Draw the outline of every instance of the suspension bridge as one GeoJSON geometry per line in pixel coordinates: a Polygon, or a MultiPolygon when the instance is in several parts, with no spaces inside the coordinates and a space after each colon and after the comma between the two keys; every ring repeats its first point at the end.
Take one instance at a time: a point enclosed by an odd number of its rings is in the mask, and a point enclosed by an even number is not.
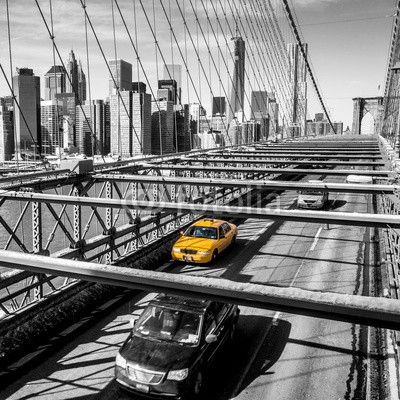
{"type": "Polygon", "coordinates": [[[321,398],[398,398],[399,390],[399,201],[399,42],[398,33],[400,2],[395,11],[384,98],[354,99],[353,134],[344,134],[341,125],[331,120],[312,65],[312,53],[301,34],[293,6],[286,0],[219,1],[186,0],[125,3],[115,0],[105,7],[82,0],[69,4],[64,16],[74,16],[68,29],[72,38],[79,32],[80,43],[76,50],[86,54],[86,75],[72,55],[64,62],[65,28],[60,22],[61,3],[31,2],[43,37],[51,41],[52,67],[45,77],[46,100],[27,104],[26,91],[36,91],[38,77],[25,68],[14,74],[13,59],[19,48],[12,38],[17,9],[5,2],[9,62],[1,58],[2,83],[10,95],[1,99],[1,122],[10,117],[9,136],[4,132],[0,189],[0,355],[2,362],[0,399],[39,398],[130,398],[115,386],[113,370],[117,350],[129,332],[129,319],[142,310],[148,292],[166,292],[238,304],[241,309],[236,336],[228,353],[218,363],[204,390],[205,398],[321,398]],[[171,249],[180,232],[204,216],[225,219],[239,226],[236,247],[222,254],[212,267],[172,262],[171,249]],[[302,210],[296,206],[299,191],[329,192],[329,200],[323,210],[302,210]],[[364,115],[373,112],[376,118],[373,135],[359,135],[364,115]],[[101,70],[109,90],[107,99],[94,99],[101,70]],[[309,109],[314,102],[324,114],[323,121],[310,120],[309,109]],[[126,59],[135,60],[135,77],[126,59]],[[48,163],[56,154],[57,164],[48,163]]]}

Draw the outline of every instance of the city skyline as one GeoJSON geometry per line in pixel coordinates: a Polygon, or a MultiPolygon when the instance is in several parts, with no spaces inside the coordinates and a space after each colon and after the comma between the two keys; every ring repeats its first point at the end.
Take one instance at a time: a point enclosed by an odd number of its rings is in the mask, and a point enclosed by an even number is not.
{"type": "MultiPolygon", "coordinates": [[[[363,10],[360,14],[360,0],[356,0],[343,7],[340,0],[321,1],[305,0],[294,0],[293,5],[305,40],[309,45],[309,53],[329,111],[333,120],[344,120],[347,125],[351,124],[352,97],[382,95],[387,52],[390,39],[391,27],[394,5],[392,0],[382,0],[378,4],[371,0],[362,0],[363,10]],[[379,52],[377,57],[371,57],[368,46],[379,52]],[[347,65],[355,66],[351,71],[347,71],[347,65]],[[353,33],[359,31],[358,35],[353,33]]],[[[48,38],[48,34],[38,11],[34,5],[25,5],[15,2],[10,6],[13,69],[26,67],[32,68],[36,76],[43,76],[53,63],[51,43],[48,38]],[[24,16],[28,12],[33,16],[27,20],[24,16]]],[[[143,72],[138,64],[136,55],[119,18],[116,22],[117,56],[133,64],[134,81],[142,81],[156,91],[157,81],[162,74],[163,64],[159,53],[157,67],[155,64],[154,39],[142,20],[138,21],[138,32],[144,32],[138,39],[138,48],[141,62],[147,74],[148,81],[144,79],[143,72]]],[[[55,41],[64,57],[72,49],[78,54],[86,72],[87,67],[83,13],[79,2],[59,1],[55,4],[54,27],[55,41]]],[[[110,5],[103,0],[87,6],[88,13],[92,19],[107,59],[115,59],[110,5]]],[[[92,70],[90,76],[91,99],[106,99],[109,72],[89,29],[89,61],[92,70]]],[[[167,26],[161,23],[164,13],[160,5],[156,3],[157,37],[161,48],[171,48],[171,37],[167,26]]],[[[6,13],[4,3],[0,19],[2,46],[0,56],[4,68],[9,76],[6,13]]],[[[211,113],[213,96],[224,96],[218,87],[212,95],[203,89],[201,103],[211,113]]],[[[199,102],[192,90],[188,97],[187,78],[182,78],[182,95],[186,103],[199,102]]],[[[183,38],[179,12],[172,13],[172,22],[176,22],[178,37],[183,38]]],[[[310,116],[321,111],[310,94],[310,116]]],[[[169,55],[166,62],[178,64],[179,52],[175,47],[173,55],[169,55]]],[[[7,95],[9,91],[3,77],[0,81],[0,96],[7,95]]],[[[199,46],[200,56],[207,50],[205,44],[201,40],[199,46]]],[[[198,9],[200,19],[206,21],[205,12],[198,9]]],[[[188,21],[192,21],[192,13],[189,7],[187,11],[188,21]]],[[[48,8],[43,8],[44,16],[49,19],[48,8]]],[[[129,26],[131,33],[135,31],[131,21],[129,26]]],[[[121,11],[132,12],[132,8],[125,8],[121,11]]],[[[141,11],[137,5],[136,12],[141,11]]],[[[228,54],[224,47],[223,51],[228,54]]]]}

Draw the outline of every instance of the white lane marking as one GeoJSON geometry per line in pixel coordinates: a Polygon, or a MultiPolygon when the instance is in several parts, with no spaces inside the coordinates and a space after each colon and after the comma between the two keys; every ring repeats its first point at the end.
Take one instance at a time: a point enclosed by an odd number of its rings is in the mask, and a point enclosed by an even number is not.
{"type": "Polygon", "coordinates": [[[321,225],[317,232],[315,236],[314,240],[309,250],[309,251],[313,251],[315,248],[317,244],[319,237],[320,234],[322,230],[322,226],[321,225]]]}

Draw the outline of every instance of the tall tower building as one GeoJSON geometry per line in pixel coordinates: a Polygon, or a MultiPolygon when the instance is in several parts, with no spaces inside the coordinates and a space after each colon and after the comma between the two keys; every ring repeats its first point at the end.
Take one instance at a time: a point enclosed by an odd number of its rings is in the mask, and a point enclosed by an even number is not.
{"type": "Polygon", "coordinates": [[[62,130],[63,119],[62,110],[62,105],[56,100],[41,101],[41,133],[43,153],[51,155],[59,154],[59,153],[64,146],[62,130]]]}
{"type": "Polygon", "coordinates": [[[54,66],[44,75],[45,81],[45,100],[54,100],[57,94],[66,92],[66,72],[63,66],[54,66]]]}
{"type": "Polygon", "coordinates": [[[77,107],[77,146],[80,152],[90,156],[97,154],[105,155],[109,147],[106,142],[107,140],[107,112],[108,104],[103,101],[105,100],[93,100],[92,102],[86,101],[81,107],[77,107]]]}
{"type": "MultiPolygon", "coordinates": [[[[307,103],[306,104],[307,88],[307,74],[306,63],[300,48],[299,44],[289,44],[287,48],[288,55],[289,81],[291,84],[291,110],[289,130],[289,134],[291,137],[304,136],[306,131],[307,103]]],[[[303,44],[303,49],[307,55],[307,44],[303,44]]]]}
{"type": "Polygon", "coordinates": [[[243,122],[242,121],[244,102],[244,89],[245,67],[245,44],[244,40],[240,37],[236,37],[231,39],[234,40],[234,65],[233,78],[232,89],[230,99],[230,103],[228,107],[228,123],[230,124],[233,118],[237,118],[239,123],[243,122]]]}
{"type": "Polygon", "coordinates": [[[66,71],[70,79],[66,78],[66,84],[65,93],[74,93],[82,104],[86,99],[86,78],[82,68],[82,64],[80,60],[78,62],[75,57],[73,50],[71,50],[68,61],[66,64],[66,71]]]}
{"type": "Polygon", "coordinates": [[[174,80],[159,80],[158,83],[157,98],[164,98],[169,101],[173,101],[174,105],[178,104],[178,91],[177,82],[174,80]]]}
{"type": "Polygon", "coordinates": [[[226,101],[225,97],[213,97],[212,110],[212,116],[214,116],[218,114],[222,116],[225,116],[226,114],[226,101]]]}
{"type": "Polygon", "coordinates": [[[172,101],[164,100],[157,100],[152,102],[151,115],[151,154],[163,154],[172,153],[174,150],[174,105],[172,101]]]}
{"type": "Polygon", "coordinates": [[[13,115],[13,109],[10,105],[10,101],[4,98],[0,98],[0,162],[11,160],[14,152],[14,138],[13,115]]]}
{"type": "Polygon", "coordinates": [[[120,91],[130,91],[132,88],[132,64],[129,63],[121,59],[116,60],[111,60],[108,62],[112,75],[109,80],[109,94],[110,96],[117,93],[117,86],[120,91]]]}
{"type": "Polygon", "coordinates": [[[66,85],[65,92],[68,93],[76,93],[78,96],[78,64],[74,53],[72,49],[69,55],[68,61],[66,64],[66,71],[70,79],[66,78],[66,85]]]}
{"type": "Polygon", "coordinates": [[[14,107],[14,111],[16,143],[15,151],[19,158],[22,152],[33,151],[33,145],[37,152],[41,152],[40,103],[40,77],[34,76],[33,69],[23,68],[17,68],[17,75],[13,76],[13,83],[15,98],[14,107]],[[15,104],[18,103],[19,107],[15,104]]]}
{"type": "Polygon", "coordinates": [[[86,95],[86,77],[83,70],[81,61],[79,59],[78,68],[78,97],[81,102],[87,101],[86,100],[87,96],[86,95]]]}
{"type": "Polygon", "coordinates": [[[121,98],[116,94],[110,96],[110,136],[111,152],[120,155],[125,158],[140,154],[150,154],[151,148],[151,95],[146,93],[136,93],[130,90],[120,92],[121,98]]]}
{"type": "Polygon", "coordinates": [[[168,65],[164,65],[163,75],[163,79],[166,80],[175,80],[176,82],[176,90],[177,102],[174,104],[182,104],[181,91],[182,93],[182,66],[177,64],[166,64],[168,65]]]}
{"type": "Polygon", "coordinates": [[[251,119],[253,119],[257,120],[268,116],[268,92],[264,91],[253,91],[251,95],[251,119]]]}

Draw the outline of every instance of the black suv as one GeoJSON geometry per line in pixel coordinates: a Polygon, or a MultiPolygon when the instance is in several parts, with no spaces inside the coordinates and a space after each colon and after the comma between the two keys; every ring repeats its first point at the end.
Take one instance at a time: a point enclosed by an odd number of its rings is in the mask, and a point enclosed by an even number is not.
{"type": "Polygon", "coordinates": [[[196,397],[201,391],[205,374],[208,367],[222,347],[225,342],[232,338],[239,314],[237,305],[164,294],[159,294],[151,301],[135,324],[129,336],[121,348],[116,358],[115,373],[116,380],[121,387],[148,397],[187,398],[196,397]]]}

